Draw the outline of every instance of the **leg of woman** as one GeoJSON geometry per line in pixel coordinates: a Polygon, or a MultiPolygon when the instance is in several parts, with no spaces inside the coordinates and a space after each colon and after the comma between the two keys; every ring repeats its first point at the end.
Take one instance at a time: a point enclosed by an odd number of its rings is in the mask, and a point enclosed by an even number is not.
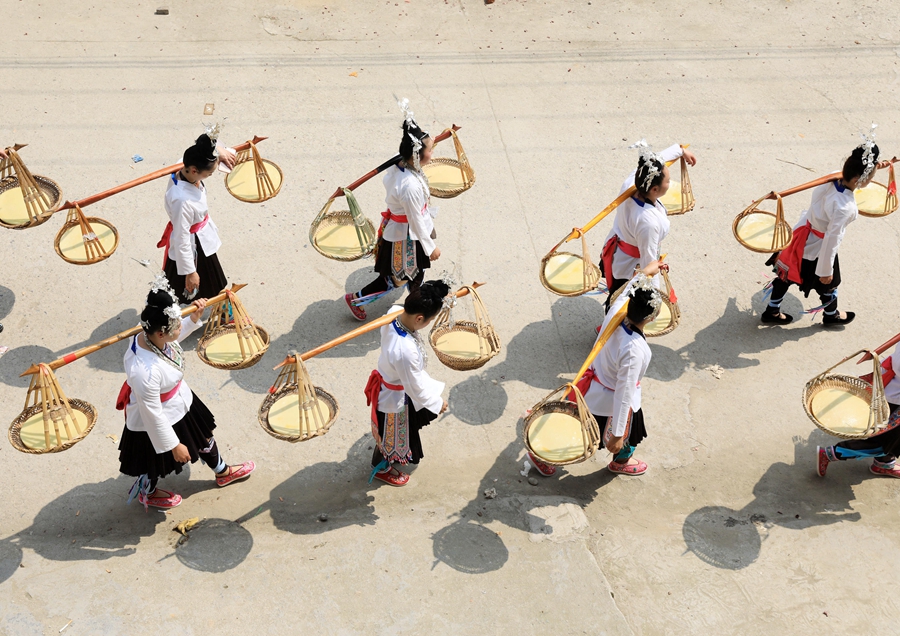
{"type": "Polygon", "coordinates": [[[783,300],[789,288],[791,283],[783,281],[779,278],[774,278],[772,285],[771,293],[768,304],[761,318],[762,322],[768,322],[786,324],[792,321],[792,317],[782,313],[780,308],[783,300]]]}
{"type": "Polygon", "coordinates": [[[648,468],[646,463],[633,457],[637,445],[647,436],[642,408],[632,414],[628,438],[623,445],[622,449],[614,456],[613,460],[609,466],[609,470],[613,472],[635,476],[645,473],[648,468]]]}
{"type": "MultiPolygon", "coordinates": [[[[373,479],[377,479],[392,486],[400,487],[406,485],[409,480],[409,475],[400,471],[395,467],[386,461],[377,443],[375,442],[372,459],[372,472],[369,479],[370,484],[373,479]]],[[[386,414],[377,410],[376,415],[378,422],[378,434],[381,439],[384,435],[386,414]]]]}

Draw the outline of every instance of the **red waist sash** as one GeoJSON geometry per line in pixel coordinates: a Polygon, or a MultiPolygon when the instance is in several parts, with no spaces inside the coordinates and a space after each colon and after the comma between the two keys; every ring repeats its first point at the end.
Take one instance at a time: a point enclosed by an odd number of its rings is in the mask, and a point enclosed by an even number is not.
{"type": "Polygon", "coordinates": [[[786,282],[791,282],[802,285],[801,268],[803,254],[808,237],[811,233],[820,239],[824,238],[824,233],[813,229],[808,220],[804,226],[794,231],[789,245],[780,253],[776,262],[779,278],[786,282]]]}
{"type": "Polygon", "coordinates": [[[641,253],[638,247],[620,240],[617,235],[613,235],[605,244],[601,254],[601,259],[603,263],[604,271],[608,289],[612,292],[613,277],[612,268],[613,259],[616,249],[620,249],[627,255],[633,258],[641,258],[641,253]]]}
{"type": "MultiPolygon", "coordinates": [[[[129,384],[125,381],[122,386],[116,402],[116,409],[124,411],[127,405],[130,401],[132,390],[129,384]]],[[[183,381],[179,381],[174,388],[169,391],[160,394],[160,402],[164,403],[172,399],[177,393],[183,381]]]]}
{"type": "MultiPolygon", "coordinates": [[[[157,245],[157,248],[165,248],[163,263],[163,270],[165,268],[168,257],[170,242],[170,238],[173,231],[173,226],[170,220],[166,226],[163,234],[157,245]]],[[[190,234],[195,234],[201,230],[207,223],[209,219],[209,213],[199,222],[191,226],[189,230],[190,234]]]]}
{"type": "Polygon", "coordinates": [[[408,217],[405,215],[397,215],[393,213],[389,208],[382,213],[382,217],[384,220],[384,224],[388,221],[393,221],[399,223],[408,223],[408,217]]]}
{"type": "Polygon", "coordinates": [[[377,424],[377,408],[382,385],[390,390],[403,391],[404,387],[401,385],[395,385],[385,382],[378,369],[372,371],[364,391],[367,401],[367,405],[371,405],[371,416],[373,423],[377,424]]]}

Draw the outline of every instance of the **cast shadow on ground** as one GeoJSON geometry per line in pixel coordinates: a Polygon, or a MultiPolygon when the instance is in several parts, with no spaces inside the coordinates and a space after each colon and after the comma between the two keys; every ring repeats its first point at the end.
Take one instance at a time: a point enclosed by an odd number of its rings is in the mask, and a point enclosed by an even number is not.
{"type": "Polygon", "coordinates": [[[484,425],[497,421],[503,414],[509,400],[502,383],[508,381],[519,381],[541,390],[535,397],[535,403],[567,380],[554,370],[567,366],[565,352],[560,351],[560,340],[574,351],[589,351],[597,334],[586,332],[583,328],[585,321],[599,317],[600,306],[595,299],[585,296],[573,298],[559,298],[551,307],[551,319],[528,324],[507,343],[501,336],[501,343],[505,350],[505,359],[476,375],[471,375],[451,388],[448,397],[451,413],[462,422],[472,425],[484,425]]]}
{"type": "MultiPolygon", "coordinates": [[[[332,299],[320,300],[307,305],[289,332],[273,337],[263,362],[250,368],[231,372],[231,380],[246,391],[261,394],[270,388],[277,374],[271,369],[292,351],[303,352],[323,344],[365,324],[355,319],[350,312],[343,296],[332,299]]],[[[376,330],[320,354],[320,358],[346,358],[361,357],[380,347],[380,333],[376,330]]],[[[406,293],[404,288],[393,291],[385,297],[365,307],[369,314],[367,322],[382,316],[388,311],[392,303],[406,293]]],[[[370,282],[374,276],[370,264],[350,275],[347,282],[347,292],[357,291],[370,282]]]]}
{"type": "Polygon", "coordinates": [[[576,503],[583,506],[593,501],[600,489],[616,477],[602,468],[602,464],[592,473],[582,476],[569,475],[564,469],[557,473],[558,477],[543,478],[533,468],[526,477],[520,474],[524,463],[522,459],[524,448],[521,438],[524,421],[519,419],[516,439],[503,449],[477,485],[473,499],[463,508],[449,517],[453,521],[433,535],[433,552],[437,560],[458,571],[469,574],[482,574],[503,568],[509,557],[509,552],[500,535],[485,526],[497,520],[509,527],[532,533],[539,527],[541,534],[552,534],[555,530],[530,512],[533,508],[554,503],[576,503]],[[484,492],[496,488],[497,498],[487,499],[484,492]],[[537,486],[532,486],[528,481],[528,476],[537,478],[537,486]]]}
{"type": "Polygon", "coordinates": [[[797,530],[847,521],[858,521],[861,514],[852,511],[851,502],[855,499],[853,487],[871,476],[863,462],[845,462],[833,467],[825,480],[815,473],[816,446],[831,444],[834,439],[819,431],[814,431],[806,441],[795,437],[795,458],[793,464],[777,463],[770,466],[753,488],[754,499],[739,511],[717,506],[702,507],[688,515],[683,526],[683,536],[688,550],[706,563],[722,569],[739,570],[757,561],[768,530],[774,526],[797,530]]]}
{"type": "Polygon", "coordinates": [[[10,314],[15,303],[15,295],[13,291],[2,285],[0,285],[0,322],[10,314]]]}

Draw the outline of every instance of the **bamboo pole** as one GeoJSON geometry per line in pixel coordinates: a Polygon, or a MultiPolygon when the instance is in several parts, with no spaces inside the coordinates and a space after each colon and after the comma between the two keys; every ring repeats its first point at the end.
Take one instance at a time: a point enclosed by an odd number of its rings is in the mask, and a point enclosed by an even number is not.
{"type": "MultiPolygon", "coordinates": [[[[585,233],[596,225],[620,205],[636,193],[636,186],[631,186],[606,207],[585,225],[579,229],[581,233],[585,233]]],[[[569,242],[580,236],[574,228],[573,231],[564,239],[563,243],[569,242]]],[[[670,166],[681,159],[680,158],[666,162],[666,166],[670,166]]],[[[690,144],[681,147],[686,149],[690,144]]]]}
{"type": "MultiPolygon", "coordinates": [[[[396,317],[402,313],[402,309],[401,311],[392,312],[382,317],[372,321],[322,345],[300,355],[300,359],[305,361],[350,340],[388,324],[396,317]]],[[[276,366],[273,370],[277,370],[286,364],[294,363],[297,359],[292,355],[288,355],[283,362],[276,366]]],[[[459,298],[466,296],[470,291],[464,287],[453,294],[454,297],[459,298]]],[[[484,283],[474,282],[470,287],[474,289],[486,284],[484,283]]]]}
{"type": "MultiPolygon", "coordinates": [[[[842,172],[838,171],[814,180],[786,190],[778,193],[778,196],[784,197],[834,181],[838,179],[842,176],[842,172]]],[[[882,169],[900,160],[896,156],[891,159],[877,165],[876,169],[882,169]]],[[[777,195],[773,192],[765,198],[770,199],[775,199],[777,195]]]]}
{"type": "MultiPolygon", "coordinates": [[[[891,347],[900,342],[900,333],[899,333],[874,350],[874,353],[879,354],[879,355],[891,347]]],[[[871,360],[873,356],[871,352],[866,352],[857,363],[858,364],[871,360]]]]}
{"type": "MultiPolygon", "coordinates": [[[[170,175],[180,170],[185,166],[182,162],[168,167],[161,169],[112,188],[108,190],[85,198],[74,202],[67,201],[58,209],[60,211],[72,208],[77,204],[82,208],[114,195],[156,179],[170,175]]],[[[268,138],[255,136],[252,140],[234,147],[235,152],[247,150],[251,144],[256,144],[268,138]]]]}
{"type": "MultiPolygon", "coordinates": [[[[143,330],[140,325],[94,344],[75,351],[44,365],[54,370],[66,365],[99,350],[128,338],[139,333],[143,330]]],[[[228,292],[224,291],[208,300],[209,306],[224,301],[228,292]]],[[[196,306],[190,305],[182,310],[182,317],[186,317],[198,310],[196,306]]],[[[29,369],[22,373],[20,377],[38,373],[40,365],[32,365],[29,369]]],[[[245,287],[247,284],[232,284],[230,292],[236,292],[245,287]]]]}
{"type": "MultiPolygon", "coordinates": [[[[384,170],[396,164],[401,160],[401,156],[398,154],[394,157],[358,179],[345,188],[352,191],[360,186],[384,170]]],[[[451,134],[449,130],[437,135],[434,139],[435,144],[448,138],[451,134]]],[[[344,187],[339,187],[331,197],[333,199],[343,196],[344,187]]],[[[455,132],[461,128],[453,124],[452,129],[455,132]]]]}

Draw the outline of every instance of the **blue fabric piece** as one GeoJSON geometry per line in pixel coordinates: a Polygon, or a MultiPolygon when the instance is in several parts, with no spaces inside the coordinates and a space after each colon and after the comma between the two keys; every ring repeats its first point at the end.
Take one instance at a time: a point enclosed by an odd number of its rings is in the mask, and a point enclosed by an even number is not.
{"type": "Polygon", "coordinates": [[[838,445],[834,447],[834,453],[840,460],[866,458],[871,458],[884,456],[885,454],[882,447],[860,450],[855,450],[842,447],[838,445]]]}
{"type": "Polygon", "coordinates": [[[397,319],[396,319],[391,323],[397,334],[401,336],[401,337],[405,337],[408,335],[406,331],[399,325],[397,319]]]}
{"type": "Polygon", "coordinates": [[[833,183],[834,183],[835,187],[838,191],[842,193],[847,189],[841,185],[840,184],[836,179],[833,183]]]}
{"type": "Polygon", "coordinates": [[[373,468],[368,481],[371,484],[376,474],[385,470],[390,467],[390,463],[385,459],[373,468]]]}
{"type": "Polygon", "coordinates": [[[147,474],[139,476],[129,491],[129,495],[126,503],[129,504],[140,494],[149,495],[149,489],[151,482],[147,474]]]}
{"type": "Polygon", "coordinates": [[[644,207],[646,206],[645,202],[644,202],[637,198],[633,196],[631,198],[639,205],[642,207],[644,207]]]}
{"type": "Polygon", "coordinates": [[[634,332],[625,325],[624,320],[621,324],[620,322],[622,328],[625,330],[628,335],[632,335],[634,332]]]}
{"type": "Polygon", "coordinates": [[[616,463],[623,464],[627,462],[633,455],[636,449],[636,447],[626,444],[625,444],[621,450],[615,455],[614,460],[616,463]]]}

